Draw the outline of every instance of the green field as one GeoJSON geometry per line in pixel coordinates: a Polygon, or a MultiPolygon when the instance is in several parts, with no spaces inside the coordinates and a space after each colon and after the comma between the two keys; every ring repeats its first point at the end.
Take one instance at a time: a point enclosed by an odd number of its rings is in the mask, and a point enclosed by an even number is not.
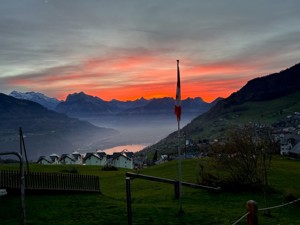
{"type": "MultiPolygon", "coordinates": [[[[179,214],[179,201],[174,198],[174,190],[172,185],[137,179],[131,180],[133,225],[147,225],[176,224],[180,225],[207,224],[225,225],[232,224],[246,212],[246,202],[251,199],[257,201],[259,209],[265,207],[264,199],[261,192],[225,192],[215,193],[198,189],[183,187],[182,206],[184,212],[179,214]]],[[[43,194],[27,194],[25,198],[26,204],[26,218],[27,224],[38,225],[68,225],[99,224],[104,225],[127,224],[126,194],[125,175],[126,170],[121,169],[117,171],[102,171],[98,166],[87,166],[77,165],[76,168],[79,174],[100,175],[101,194],[90,193],[56,194],[51,193],[43,194]]],[[[277,156],[273,159],[270,174],[270,184],[274,190],[268,197],[268,206],[280,205],[300,197],[300,162],[277,156]]],[[[263,211],[259,211],[259,224],[269,225],[277,224],[300,225],[300,202],[283,207],[271,210],[271,216],[265,217],[263,211]]],[[[0,225],[6,225],[19,224],[19,195],[8,194],[0,197],[0,225]]],[[[138,173],[173,179],[177,179],[177,160],[164,164],[143,169],[138,173]]],[[[183,160],[182,165],[182,177],[184,181],[196,183],[199,161],[204,159],[194,160],[183,160]]],[[[50,172],[57,172],[75,167],[73,166],[54,166],[30,165],[31,171],[50,172]]],[[[18,165],[0,165],[0,169],[11,170],[18,170],[18,165]]],[[[244,219],[238,224],[246,224],[244,219]]]]}

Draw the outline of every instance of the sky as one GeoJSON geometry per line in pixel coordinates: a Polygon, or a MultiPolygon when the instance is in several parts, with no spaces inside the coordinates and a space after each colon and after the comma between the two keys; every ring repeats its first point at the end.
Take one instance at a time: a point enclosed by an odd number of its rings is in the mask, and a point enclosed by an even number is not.
{"type": "Polygon", "coordinates": [[[132,100],[144,97],[148,99],[156,97],[175,97],[176,85],[176,60],[180,60],[181,86],[182,98],[192,97],[202,97],[207,103],[218,97],[226,97],[243,87],[250,79],[281,71],[300,62],[300,0],[209,0],[180,0],[44,0],[1,0],[0,9],[0,92],[7,94],[14,90],[23,92],[34,91],[64,100],[69,93],[82,92],[105,99],[132,100]]]}

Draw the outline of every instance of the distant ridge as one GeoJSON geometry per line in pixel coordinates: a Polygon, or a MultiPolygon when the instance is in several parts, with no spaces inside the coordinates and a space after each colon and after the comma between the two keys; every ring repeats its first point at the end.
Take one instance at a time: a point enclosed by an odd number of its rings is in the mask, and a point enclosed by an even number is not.
{"type": "Polygon", "coordinates": [[[58,104],[55,110],[59,112],[74,116],[79,115],[106,114],[113,113],[117,111],[118,111],[118,107],[113,106],[108,103],[108,102],[101,99],[99,97],[93,96],[88,95],[83,92],[79,92],[81,93],[76,93],[70,94],[67,96],[66,101],[62,102],[58,104]]]}
{"type": "MultiPolygon", "coordinates": [[[[121,113],[122,114],[149,114],[162,113],[166,113],[172,115],[174,110],[174,99],[169,97],[164,97],[166,98],[161,98],[153,99],[149,100],[148,104],[145,105],[141,107],[137,107],[135,108],[129,109],[121,113]]],[[[183,113],[198,113],[198,115],[202,114],[202,113],[207,111],[210,107],[210,103],[206,103],[199,97],[196,98],[188,98],[184,100],[182,100],[182,105],[185,110],[183,113]]]]}
{"type": "MultiPolygon", "coordinates": [[[[148,99],[142,98],[131,101],[122,101],[116,100],[106,101],[96,96],[89,95],[83,92],[74,93],[68,95],[65,101],[61,101],[55,98],[49,97],[41,93],[35,92],[24,92],[12,91],[9,95],[15,98],[27,100],[35,102],[49,109],[75,117],[81,118],[82,117],[97,116],[106,115],[104,116],[123,115],[149,115],[158,113],[161,114],[170,114],[173,112],[174,104],[174,99],[170,97],[148,99]]],[[[197,115],[199,115],[206,111],[223,98],[218,98],[210,103],[205,102],[201,97],[197,97],[195,98],[189,98],[182,100],[182,104],[185,109],[183,113],[191,113],[197,115]]]]}
{"type": "MultiPolygon", "coordinates": [[[[169,97],[161,98],[156,98],[148,100],[143,98],[132,101],[126,101],[124,102],[116,100],[109,101],[105,101],[96,96],[92,96],[88,95],[83,92],[75,93],[68,95],[66,101],[59,103],[55,109],[58,112],[64,113],[71,116],[75,116],[79,117],[83,116],[108,115],[144,115],[155,114],[159,113],[163,114],[165,113],[172,114],[174,107],[174,99],[169,97]]],[[[200,114],[207,111],[211,106],[211,104],[205,102],[199,97],[197,98],[189,98],[182,101],[186,113],[195,113],[200,114]]]]}

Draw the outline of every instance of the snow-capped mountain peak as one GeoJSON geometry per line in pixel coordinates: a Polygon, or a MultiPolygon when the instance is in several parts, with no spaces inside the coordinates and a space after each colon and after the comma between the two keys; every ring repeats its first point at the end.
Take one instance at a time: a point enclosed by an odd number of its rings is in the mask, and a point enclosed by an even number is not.
{"type": "Polygon", "coordinates": [[[57,100],[59,99],[49,97],[41,93],[37,92],[24,92],[12,91],[9,95],[13,97],[18,99],[22,99],[32,101],[38,103],[43,106],[49,109],[53,110],[61,101],[57,100]]]}

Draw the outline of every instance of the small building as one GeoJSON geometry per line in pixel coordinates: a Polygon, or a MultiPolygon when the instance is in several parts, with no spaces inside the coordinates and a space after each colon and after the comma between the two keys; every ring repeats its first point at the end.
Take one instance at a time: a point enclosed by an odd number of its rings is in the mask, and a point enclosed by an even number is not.
{"type": "Polygon", "coordinates": [[[85,165],[101,165],[101,159],[97,154],[93,153],[87,153],[84,158],[83,161],[85,165]]]}
{"type": "Polygon", "coordinates": [[[107,165],[107,156],[105,152],[97,152],[96,154],[100,159],[100,166],[104,166],[107,165]]]}
{"type": "Polygon", "coordinates": [[[82,164],[83,162],[83,158],[81,154],[78,152],[76,151],[71,154],[74,160],[74,164],[82,164]]]}
{"type": "Polygon", "coordinates": [[[119,168],[125,168],[132,169],[134,168],[133,161],[132,159],[128,157],[121,153],[113,153],[112,157],[109,159],[111,159],[110,161],[111,165],[112,165],[119,168]]]}

